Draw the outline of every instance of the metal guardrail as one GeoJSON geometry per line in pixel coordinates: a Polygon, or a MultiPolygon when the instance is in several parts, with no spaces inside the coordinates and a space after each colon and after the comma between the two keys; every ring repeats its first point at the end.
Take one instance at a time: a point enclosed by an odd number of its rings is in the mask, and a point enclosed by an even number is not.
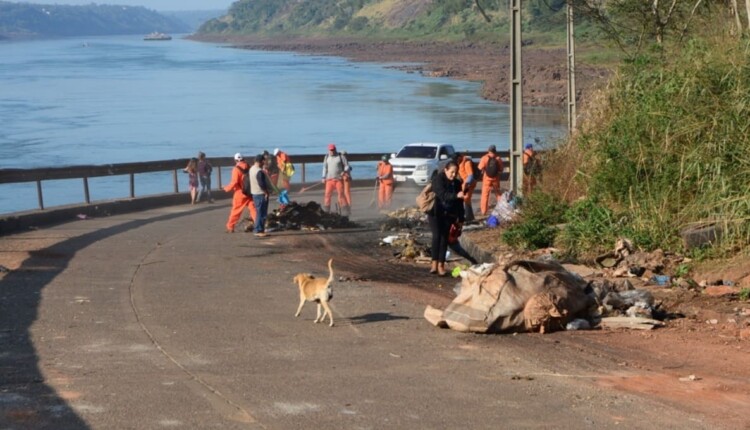
{"type": "MultiPolygon", "coordinates": [[[[88,179],[98,177],[129,175],[129,197],[133,200],[136,196],[135,187],[137,174],[172,171],[174,194],[179,193],[179,173],[187,165],[189,158],[181,159],[101,165],[81,165],[52,168],[14,169],[0,169],[0,184],[36,182],[38,205],[39,210],[45,210],[43,191],[43,181],[74,179],[81,179],[84,193],[84,204],[91,204],[88,179]]],[[[307,184],[307,168],[309,164],[321,164],[324,155],[290,155],[300,175],[301,185],[307,184]]],[[[222,168],[234,168],[235,163],[232,157],[209,158],[215,170],[217,191],[222,189],[222,168]]],[[[379,160],[383,153],[347,153],[347,159],[351,162],[375,162],[379,160]]],[[[509,154],[506,150],[498,152],[507,168],[509,154]]],[[[470,152],[471,157],[476,160],[486,152],[470,152]]],[[[503,178],[507,179],[507,172],[503,172],[503,178]]]]}

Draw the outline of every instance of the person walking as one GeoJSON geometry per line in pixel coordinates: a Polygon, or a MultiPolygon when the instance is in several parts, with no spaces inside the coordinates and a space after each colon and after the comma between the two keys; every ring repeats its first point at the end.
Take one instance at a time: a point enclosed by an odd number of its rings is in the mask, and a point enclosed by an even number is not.
{"type": "Polygon", "coordinates": [[[537,175],[539,174],[540,166],[537,156],[532,144],[526,144],[524,149],[522,161],[523,165],[523,192],[525,196],[532,192],[536,185],[537,175]]]}
{"type": "Polygon", "coordinates": [[[247,207],[254,222],[257,218],[257,211],[251,196],[250,190],[247,190],[247,195],[243,190],[244,177],[249,174],[249,167],[241,153],[236,153],[234,157],[236,164],[234,169],[232,169],[232,176],[230,182],[223,188],[227,192],[233,192],[233,197],[232,206],[226,226],[227,233],[233,233],[235,227],[243,212],[245,207],[247,207]]]}
{"type": "Polygon", "coordinates": [[[377,167],[377,179],[379,184],[378,205],[378,209],[387,209],[391,207],[394,187],[393,167],[389,162],[387,155],[383,155],[377,167]]]}
{"type": "Polygon", "coordinates": [[[186,168],[182,170],[188,174],[188,185],[191,198],[191,205],[196,203],[198,188],[198,171],[197,167],[198,161],[196,158],[191,158],[188,163],[186,168]]]}
{"type": "Polygon", "coordinates": [[[458,174],[462,182],[462,187],[464,194],[464,209],[466,222],[469,222],[475,219],[471,200],[476,187],[477,181],[474,175],[474,164],[467,150],[464,154],[459,154],[458,159],[458,174]]]}
{"type": "Polygon", "coordinates": [[[494,193],[497,201],[501,198],[500,185],[500,177],[503,170],[503,161],[497,153],[495,145],[490,145],[487,152],[480,160],[478,167],[483,174],[480,204],[480,210],[482,215],[486,215],[489,207],[490,193],[494,193]]]}
{"type": "Polygon", "coordinates": [[[336,144],[330,143],[328,146],[328,153],[324,158],[322,176],[322,181],[325,185],[325,190],[323,206],[324,211],[330,212],[331,200],[334,189],[337,194],[337,199],[342,215],[347,216],[351,215],[351,210],[343,190],[343,183],[342,176],[349,166],[345,156],[337,152],[336,144]]]}
{"type": "Polygon", "coordinates": [[[197,168],[200,187],[196,201],[200,202],[205,194],[207,203],[213,203],[214,201],[211,194],[211,184],[212,166],[209,161],[208,161],[204,152],[198,152],[198,159],[197,168]]]}
{"type": "Polygon", "coordinates": [[[271,192],[271,180],[264,168],[264,164],[265,158],[262,154],[258,154],[255,158],[254,165],[250,168],[249,173],[250,185],[253,202],[257,212],[257,218],[255,218],[254,235],[257,237],[264,237],[268,234],[265,231],[265,222],[267,217],[269,200],[271,192]]]}
{"type": "Polygon", "coordinates": [[[452,225],[456,224],[460,228],[463,224],[464,218],[462,182],[457,178],[458,166],[455,160],[450,160],[445,166],[443,171],[434,176],[431,183],[435,198],[433,208],[428,214],[428,220],[432,235],[431,250],[431,264],[430,273],[445,277],[447,273],[445,266],[446,255],[449,244],[449,235],[452,225]]]}
{"type": "Polygon", "coordinates": [[[275,161],[279,171],[278,180],[274,181],[274,185],[281,189],[289,190],[291,177],[294,175],[294,167],[288,154],[278,148],[274,148],[273,154],[275,157],[275,161]]]}
{"type": "MultiPolygon", "coordinates": [[[[342,176],[342,180],[344,197],[346,201],[346,206],[351,207],[352,205],[351,192],[352,174],[351,176],[352,167],[348,163],[342,176]]],[[[347,155],[347,151],[342,151],[341,154],[346,160],[347,155]]]]}

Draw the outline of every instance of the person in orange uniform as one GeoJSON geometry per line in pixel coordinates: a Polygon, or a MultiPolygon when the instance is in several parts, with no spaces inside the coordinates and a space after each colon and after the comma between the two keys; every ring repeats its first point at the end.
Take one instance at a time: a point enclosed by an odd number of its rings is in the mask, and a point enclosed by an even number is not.
{"type": "Polygon", "coordinates": [[[489,207],[490,193],[493,191],[498,202],[501,196],[500,189],[500,176],[503,170],[503,164],[501,158],[497,153],[495,145],[490,145],[487,152],[480,160],[478,167],[483,174],[480,206],[481,214],[486,215],[489,207]]]}
{"type": "Polygon", "coordinates": [[[458,156],[458,173],[462,183],[465,217],[465,221],[468,222],[475,220],[471,201],[473,192],[476,187],[476,178],[474,178],[474,169],[473,162],[467,151],[465,153],[458,156]]]}
{"type": "Polygon", "coordinates": [[[523,189],[524,195],[526,195],[533,191],[536,184],[536,171],[537,167],[533,164],[537,162],[535,158],[536,155],[532,144],[526,144],[525,147],[522,160],[524,173],[523,178],[523,189]]]}
{"type": "MultiPolygon", "coordinates": [[[[351,166],[347,163],[342,174],[343,194],[346,206],[351,207],[352,203],[351,194],[351,189],[352,177],[351,173],[352,169],[351,166]]],[[[341,154],[345,159],[347,156],[347,152],[342,150],[341,154]]]]}
{"type": "Polygon", "coordinates": [[[227,192],[234,192],[231,211],[226,226],[227,233],[233,233],[234,229],[242,214],[245,207],[247,207],[253,220],[256,220],[257,214],[255,206],[251,197],[244,194],[242,188],[244,176],[249,173],[249,166],[245,161],[241,153],[236,153],[234,157],[236,164],[234,169],[232,169],[232,176],[230,182],[223,188],[227,192]]]}
{"type": "Polygon", "coordinates": [[[281,189],[289,190],[291,176],[288,164],[291,165],[291,160],[288,154],[278,148],[274,148],[273,154],[276,158],[276,165],[279,169],[279,173],[278,182],[274,182],[274,186],[276,186],[281,189]]]}
{"type": "Polygon", "coordinates": [[[379,183],[378,206],[379,209],[387,209],[391,207],[394,187],[393,166],[389,163],[387,155],[383,155],[377,167],[377,178],[379,183]]]}

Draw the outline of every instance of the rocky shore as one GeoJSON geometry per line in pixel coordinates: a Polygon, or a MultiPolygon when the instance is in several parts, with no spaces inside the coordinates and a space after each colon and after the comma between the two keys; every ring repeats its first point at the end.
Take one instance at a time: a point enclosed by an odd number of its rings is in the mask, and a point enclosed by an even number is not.
{"type": "MultiPolygon", "coordinates": [[[[231,37],[193,35],[190,40],[231,44],[244,49],[294,52],[340,56],[356,61],[387,63],[409,63],[395,67],[401,70],[431,76],[483,82],[482,96],[486,99],[503,103],[509,102],[510,52],[508,45],[488,43],[423,41],[419,42],[393,41],[371,41],[309,38],[270,39],[242,36],[231,37]]],[[[523,47],[522,56],[524,105],[535,106],[565,106],[567,99],[566,49],[552,49],[538,48],[531,44],[523,47]]],[[[606,70],[578,64],[576,75],[577,98],[580,102],[595,86],[604,83],[608,75],[606,70]]]]}

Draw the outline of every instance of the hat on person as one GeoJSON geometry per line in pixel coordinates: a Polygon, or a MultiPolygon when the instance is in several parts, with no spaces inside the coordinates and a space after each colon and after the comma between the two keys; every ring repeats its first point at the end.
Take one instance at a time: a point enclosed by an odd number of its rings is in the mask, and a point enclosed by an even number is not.
{"type": "Polygon", "coordinates": [[[242,161],[244,158],[241,153],[240,154],[239,152],[234,155],[234,160],[237,161],[242,161]]]}
{"type": "Polygon", "coordinates": [[[336,149],[336,148],[335,144],[331,143],[329,143],[328,146],[328,150],[331,151],[335,151],[336,149]]]}
{"type": "Polygon", "coordinates": [[[496,147],[493,143],[493,145],[490,145],[488,149],[489,152],[494,152],[492,153],[496,152],[496,147]]]}
{"type": "Polygon", "coordinates": [[[263,162],[265,157],[264,158],[263,154],[257,154],[255,157],[255,162],[257,163],[261,163],[263,162]]]}
{"type": "Polygon", "coordinates": [[[279,151],[280,152],[279,148],[275,148],[273,151],[273,155],[275,156],[278,155],[279,151]]]}
{"type": "Polygon", "coordinates": [[[525,147],[525,149],[532,149],[533,147],[533,145],[529,143],[530,144],[526,144],[525,147]]]}

